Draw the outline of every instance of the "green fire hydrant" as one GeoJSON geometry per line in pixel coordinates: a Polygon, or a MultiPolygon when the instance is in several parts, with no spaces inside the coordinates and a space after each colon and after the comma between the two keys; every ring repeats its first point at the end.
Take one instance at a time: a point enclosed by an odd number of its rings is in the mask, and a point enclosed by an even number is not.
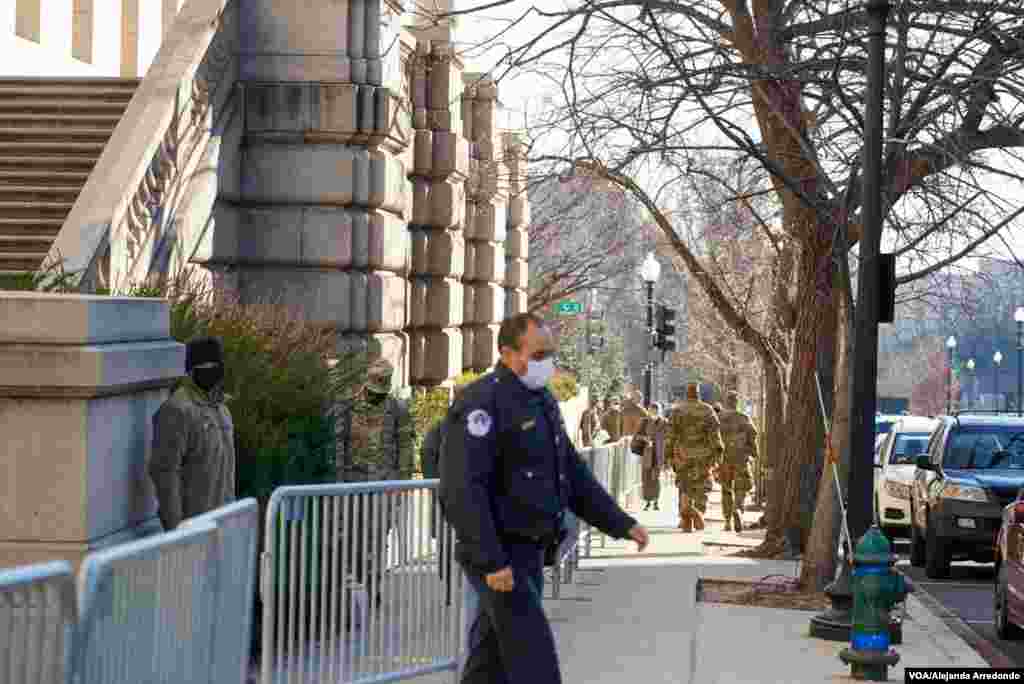
{"type": "Polygon", "coordinates": [[[851,666],[851,675],[858,680],[887,681],[887,668],[899,662],[899,655],[890,648],[890,612],[895,605],[905,600],[908,588],[902,575],[893,570],[896,558],[891,552],[890,544],[876,524],[870,528],[858,542],[853,559],[853,602],[851,637],[851,646],[840,653],[841,660],[851,666]]]}

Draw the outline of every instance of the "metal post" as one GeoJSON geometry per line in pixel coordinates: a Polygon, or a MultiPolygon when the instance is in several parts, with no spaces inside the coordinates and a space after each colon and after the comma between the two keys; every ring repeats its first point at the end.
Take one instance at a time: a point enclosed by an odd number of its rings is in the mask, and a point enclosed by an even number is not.
{"type": "Polygon", "coordinates": [[[1018,357],[1017,380],[1017,407],[1018,417],[1024,415],[1024,406],[1022,406],[1022,389],[1024,389],[1024,359],[1024,322],[1017,321],[1017,347],[1018,357]]]}
{"type": "Polygon", "coordinates": [[[888,0],[868,0],[870,46],[867,78],[868,90],[865,106],[864,187],[863,236],[860,243],[861,275],[858,279],[858,299],[856,307],[855,358],[856,369],[852,396],[856,398],[850,438],[852,459],[856,462],[849,470],[848,508],[851,542],[855,543],[867,530],[872,520],[873,459],[874,421],[877,403],[878,341],[878,258],[883,221],[882,208],[882,149],[885,25],[890,6],[888,0]]]}
{"type": "Polygon", "coordinates": [[[644,406],[648,409],[651,405],[652,381],[652,363],[651,347],[654,337],[654,313],[653,294],[654,282],[646,282],[647,296],[647,326],[648,330],[647,361],[645,369],[644,406]]]}
{"type": "Polygon", "coordinates": [[[1003,410],[1001,401],[1000,400],[999,386],[1000,364],[995,362],[994,367],[994,382],[995,404],[996,411],[998,412],[1003,410]]]}
{"type": "Polygon", "coordinates": [[[946,413],[948,416],[951,412],[952,400],[952,375],[953,353],[953,349],[948,347],[947,352],[946,387],[946,413]]]}
{"type": "MultiPolygon", "coordinates": [[[[882,206],[882,148],[885,24],[890,5],[888,0],[867,0],[870,36],[865,109],[863,176],[863,231],[860,243],[860,262],[853,347],[852,414],[849,429],[850,460],[846,506],[848,538],[851,546],[867,531],[873,520],[873,448],[877,399],[879,292],[879,253],[883,219],[882,206]]],[[[838,567],[835,581],[826,589],[833,607],[811,619],[811,636],[832,640],[849,641],[851,628],[852,580],[848,549],[841,544],[839,549],[845,554],[838,567]]]]}

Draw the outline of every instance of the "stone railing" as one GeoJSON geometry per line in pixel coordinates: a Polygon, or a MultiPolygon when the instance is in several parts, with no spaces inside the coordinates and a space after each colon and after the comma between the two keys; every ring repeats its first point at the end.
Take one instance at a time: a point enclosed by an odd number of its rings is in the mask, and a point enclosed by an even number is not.
{"type": "Polygon", "coordinates": [[[145,280],[164,245],[163,231],[172,225],[176,208],[186,199],[188,181],[203,159],[213,128],[234,108],[233,88],[238,79],[238,3],[234,0],[187,0],[166,36],[152,64],[108,142],[52,246],[44,267],[75,276],[80,292],[95,292],[99,287],[122,293],[135,283],[145,280]]]}

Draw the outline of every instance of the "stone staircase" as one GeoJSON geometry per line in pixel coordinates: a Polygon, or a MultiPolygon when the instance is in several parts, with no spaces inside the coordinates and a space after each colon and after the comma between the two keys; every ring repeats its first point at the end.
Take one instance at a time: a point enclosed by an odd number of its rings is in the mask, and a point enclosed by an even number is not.
{"type": "Polygon", "coordinates": [[[0,78],[0,275],[13,276],[33,272],[39,269],[74,202],[139,84],[139,79],[58,79],[0,78]]]}

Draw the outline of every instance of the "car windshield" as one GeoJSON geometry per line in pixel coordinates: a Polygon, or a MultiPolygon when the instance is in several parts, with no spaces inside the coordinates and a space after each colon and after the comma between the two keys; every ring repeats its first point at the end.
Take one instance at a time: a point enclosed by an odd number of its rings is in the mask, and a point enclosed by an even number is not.
{"type": "Polygon", "coordinates": [[[942,464],[947,468],[968,468],[975,469],[998,468],[1017,468],[1024,469],[1024,426],[972,426],[958,429],[952,434],[942,464]]]}
{"type": "Polygon", "coordinates": [[[929,437],[929,433],[898,433],[895,437],[895,442],[891,453],[888,460],[889,464],[901,465],[904,464],[914,464],[916,456],[927,452],[929,437]]]}

